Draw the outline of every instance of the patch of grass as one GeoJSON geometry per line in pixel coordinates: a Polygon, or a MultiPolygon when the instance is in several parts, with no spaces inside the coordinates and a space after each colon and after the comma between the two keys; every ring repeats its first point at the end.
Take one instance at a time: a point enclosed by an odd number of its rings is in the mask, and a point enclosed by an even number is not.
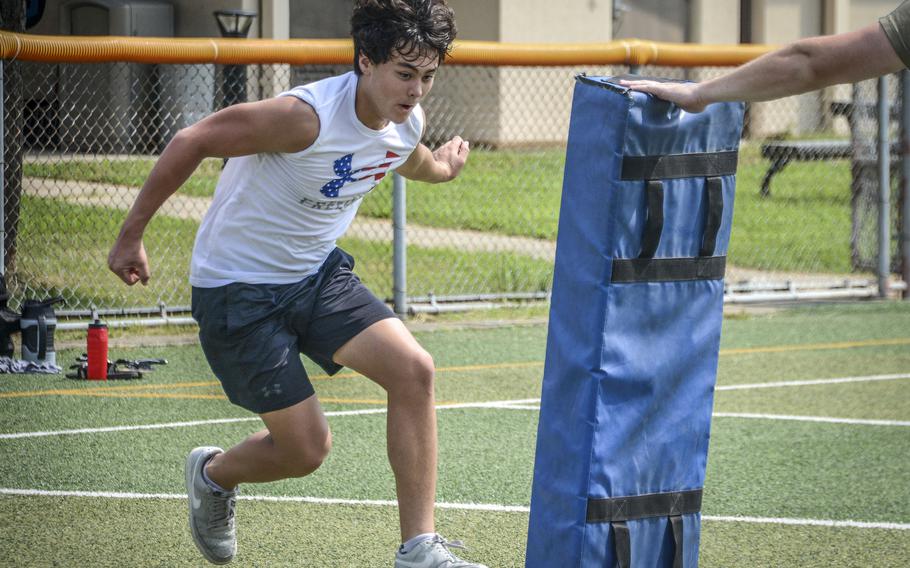
{"type": "Polygon", "coordinates": [[[812,305],[798,305],[762,315],[753,315],[744,320],[724,320],[724,340],[730,344],[742,347],[761,347],[765,346],[836,341],[855,341],[896,337],[910,337],[910,329],[907,325],[910,314],[910,303],[872,300],[812,305]]]}
{"type": "MultiPolygon", "coordinates": [[[[407,282],[407,293],[412,296],[429,294],[446,295],[476,292],[478,283],[485,283],[484,291],[493,293],[520,290],[544,291],[548,289],[552,275],[552,265],[548,262],[514,254],[504,253],[470,252],[444,248],[429,248],[409,246],[407,254],[408,267],[407,282]]],[[[344,238],[339,241],[339,246],[353,255],[356,260],[355,271],[366,285],[380,298],[390,298],[392,294],[392,244],[344,238]]]]}
{"type": "MultiPolygon", "coordinates": [[[[76,560],[95,566],[111,565],[176,567],[204,565],[185,527],[186,504],[181,500],[101,500],[88,498],[14,497],[0,497],[0,528],[4,535],[5,552],[20,566],[69,566],[76,560]],[[136,530],[111,530],[110,521],[142,519],[142,534],[153,535],[153,557],[146,553],[148,544],[139,544],[136,530]]],[[[239,523],[237,566],[317,566],[325,568],[343,568],[389,564],[398,543],[393,530],[377,530],[377,527],[395,527],[397,520],[395,508],[242,501],[238,506],[239,523]],[[276,518],[281,524],[281,530],[275,530],[276,518]]],[[[910,541],[902,531],[890,531],[818,527],[796,527],[705,521],[702,527],[699,566],[710,568],[796,566],[803,568],[829,568],[863,566],[882,568],[903,568],[910,553],[910,541]]],[[[522,568],[525,564],[525,544],[528,514],[439,510],[436,517],[439,532],[461,538],[472,548],[465,556],[498,568],[522,568]]]]}
{"type": "MultiPolygon", "coordinates": [[[[721,514],[726,510],[745,516],[836,519],[876,522],[884,519],[904,523],[910,522],[910,512],[906,507],[910,494],[908,487],[894,488],[894,482],[903,476],[903,464],[893,456],[905,456],[910,449],[910,437],[899,427],[844,426],[836,424],[813,424],[811,428],[805,423],[780,421],[715,418],[711,434],[711,454],[705,484],[705,514],[721,514]]],[[[822,416],[840,416],[836,407],[828,407],[822,416]]]]}
{"type": "MultiPolygon", "coordinates": [[[[715,410],[720,412],[731,411],[768,414],[823,416],[836,407],[838,417],[847,418],[889,420],[900,420],[910,415],[910,397],[903,396],[907,388],[907,381],[894,380],[877,382],[806,386],[799,389],[768,389],[768,393],[757,390],[734,390],[718,392],[715,397],[715,410]],[[879,404],[883,400],[894,401],[890,404],[879,404]]],[[[910,369],[910,356],[906,355],[910,344],[900,347],[882,348],[866,347],[868,353],[876,353],[881,360],[899,364],[897,371],[910,369]]],[[[896,369],[883,365],[876,368],[867,367],[859,373],[850,373],[856,376],[866,376],[870,374],[885,374],[896,369]]],[[[825,378],[843,376],[845,371],[830,369],[825,378]]],[[[764,356],[765,364],[773,357],[764,356]]],[[[809,378],[809,374],[801,374],[797,376],[809,378]]]]}
{"type": "Polygon", "coordinates": [[[760,198],[759,189],[769,163],[759,155],[759,144],[747,144],[740,151],[733,227],[728,260],[732,265],[770,270],[797,270],[803,272],[848,273],[852,272],[850,247],[851,221],[850,188],[851,178],[849,161],[842,160],[825,162],[793,163],[773,178],[770,197],[760,198]]]}
{"type": "MultiPolygon", "coordinates": [[[[495,232],[509,235],[548,239],[555,239],[557,229],[564,163],[564,149],[557,148],[544,150],[472,150],[468,163],[458,178],[446,184],[431,184],[409,181],[407,197],[408,220],[421,225],[495,232]]],[[[392,187],[391,181],[382,183],[364,203],[361,210],[365,215],[390,218],[392,187]]]]}
{"type": "Polygon", "coordinates": [[[136,285],[128,289],[107,267],[107,256],[127,212],[109,208],[77,205],[54,199],[24,196],[22,204],[16,271],[10,274],[8,282],[16,298],[30,298],[57,294],[64,295],[67,301],[64,309],[117,306],[156,306],[160,301],[172,306],[189,304],[189,289],[186,279],[197,223],[161,216],[153,218],[147,230],[144,243],[151,262],[152,278],[148,286],[136,285]]]}
{"type": "MultiPolygon", "coordinates": [[[[187,278],[194,239],[198,224],[194,221],[155,216],[147,229],[144,242],[151,266],[152,278],[148,286],[137,285],[129,288],[107,269],[107,257],[126,212],[102,207],[76,205],[55,199],[24,196],[22,207],[17,270],[10,274],[8,283],[15,297],[28,298],[60,294],[66,295],[68,309],[115,306],[154,306],[162,302],[170,306],[185,306],[190,304],[190,288],[187,278]]],[[[412,246],[409,250],[408,278],[410,294],[435,293],[441,295],[476,292],[476,283],[483,282],[488,292],[504,292],[516,290],[548,290],[552,269],[550,263],[515,254],[476,253],[443,248],[427,248],[412,246]]],[[[357,258],[356,272],[379,298],[392,297],[392,248],[390,243],[343,238],[338,244],[357,258]]]]}
{"type": "Polygon", "coordinates": [[[699,566],[724,568],[733,567],[750,568],[754,567],[847,568],[862,566],[874,566],[880,568],[903,568],[906,558],[910,557],[910,541],[904,531],[897,530],[891,531],[800,526],[787,527],[771,524],[728,523],[704,521],[700,550],[699,566]]]}

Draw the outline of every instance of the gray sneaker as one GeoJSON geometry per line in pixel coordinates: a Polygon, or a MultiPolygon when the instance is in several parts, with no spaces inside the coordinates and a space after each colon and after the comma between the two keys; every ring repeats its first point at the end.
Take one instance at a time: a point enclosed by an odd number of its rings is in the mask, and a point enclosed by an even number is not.
{"type": "Polygon", "coordinates": [[[216,491],[205,482],[202,473],[203,467],[210,457],[224,451],[216,447],[198,447],[190,452],[185,465],[185,473],[189,507],[189,522],[195,545],[208,561],[215,564],[228,564],[236,554],[236,539],[234,513],[237,491],[216,491]]]}
{"type": "Polygon", "coordinates": [[[403,554],[399,551],[396,555],[395,568],[488,568],[484,565],[465,561],[452,553],[449,548],[467,549],[461,541],[448,541],[438,534],[434,538],[420,543],[413,548],[407,554],[403,554]]]}

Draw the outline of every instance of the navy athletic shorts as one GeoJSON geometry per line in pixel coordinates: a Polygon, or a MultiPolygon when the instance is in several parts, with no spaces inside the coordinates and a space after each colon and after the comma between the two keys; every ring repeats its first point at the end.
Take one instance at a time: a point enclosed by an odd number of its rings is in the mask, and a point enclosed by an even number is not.
{"type": "Polygon", "coordinates": [[[331,359],[338,349],[373,323],[394,316],[391,310],[368,290],[353,272],[354,259],[340,248],[335,248],[317,273],[293,284],[258,284],[232,283],[222,287],[192,289],[192,315],[199,324],[199,336],[205,356],[231,402],[259,414],[287,408],[314,395],[314,389],[299,357],[302,352],[331,375],[342,368],[331,359]]]}

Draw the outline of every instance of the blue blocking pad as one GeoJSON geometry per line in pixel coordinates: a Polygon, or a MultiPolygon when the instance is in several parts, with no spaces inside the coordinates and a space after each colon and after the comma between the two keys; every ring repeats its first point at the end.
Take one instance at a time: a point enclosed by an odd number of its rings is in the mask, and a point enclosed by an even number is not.
{"type": "Polygon", "coordinates": [[[526,566],[530,568],[609,567],[693,567],[697,566],[701,507],[722,320],[723,278],[732,221],[737,154],[743,121],[742,103],[712,104],[702,113],[687,113],[671,103],[620,86],[617,78],[578,76],[575,85],[565,169],[531,503],[526,566]]]}

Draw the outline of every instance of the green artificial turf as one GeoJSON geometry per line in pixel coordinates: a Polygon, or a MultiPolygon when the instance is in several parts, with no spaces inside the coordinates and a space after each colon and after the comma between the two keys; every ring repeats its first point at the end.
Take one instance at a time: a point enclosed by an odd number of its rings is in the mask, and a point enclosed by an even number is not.
{"type": "MultiPolygon", "coordinates": [[[[722,388],[746,384],[910,372],[910,304],[865,302],[740,316],[725,319],[715,412],[891,420],[893,425],[830,423],[718,416],[713,421],[705,488],[700,566],[718,567],[793,566],[903,566],[910,550],[910,488],[903,482],[910,445],[906,424],[910,417],[906,379],[736,390],[722,388]],[[816,526],[773,522],[782,518],[798,523],[838,521],[892,524],[898,529],[816,526]],[[732,522],[729,517],[761,517],[766,523],[732,522]]],[[[170,362],[137,382],[78,382],[51,375],[11,375],[0,380],[0,434],[240,418],[239,422],[191,424],[161,428],[0,439],[0,489],[84,492],[68,496],[0,494],[0,550],[18,566],[203,566],[187,534],[182,469],[187,450],[201,444],[233,445],[261,426],[257,419],[224,399],[197,345],[115,348],[112,357],[166,357],[170,362]]],[[[245,486],[238,508],[240,566],[387,566],[398,539],[396,508],[381,502],[395,499],[393,477],[386,458],[385,414],[335,415],[340,411],[383,407],[384,391],[364,378],[345,371],[331,379],[306,362],[333,431],[333,450],[321,468],[306,478],[245,486]],[[361,504],[264,501],[259,497],[359,500],[361,504]]],[[[523,566],[538,412],[533,409],[461,408],[439,410],[439,502],[519,507],[513,511],[437,510],[438,529],[449,537],[466,539],[472,550],[467,556],[497,567],[523,566]]],[[[535,399],[539,398],[547,329],[544,324],[417,331],[414,336],[433,354],[437,366],[436,393],[439,404],[535,399]]],[[[59,361],[69,365],[79,350],[60,350],[59,361]]]]}

